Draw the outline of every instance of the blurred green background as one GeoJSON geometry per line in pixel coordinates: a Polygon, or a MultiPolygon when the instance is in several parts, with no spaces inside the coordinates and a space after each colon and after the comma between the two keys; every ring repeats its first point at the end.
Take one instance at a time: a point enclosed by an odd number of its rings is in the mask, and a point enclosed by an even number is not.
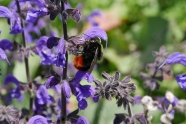
{"type": "MultiPolygon", "coordinates": [[[[143,86],[143,80],[140,79],[139,75],[141,71],[145,71],[145,64],[154,62],[154,57],[151,52],[159,50],[160,46],[164,45],[169,53],[172,53],[177,51],[186,53],[186,5],[186,0],[75,0],[69,0],[71,6],[75,8],[80,2],[83,6],[82,15],[88,15],[95,9],[100,9],[103,13],[103,17],[98,17],[94,19],[99,23],[99,27],[103,28],[108,33],[108,47],[104,56],[103,60],[98,63],[97,67],[94,71],[93,74],[96,78],[101,79],[101,72],[105,71],[108,73],[112,74],[116,71],[120,71],[123,77],[131,74],[132,80],[138,87],[136,91],[133,95],[145,96],[147,90],[143,86]]],[[[91,99],[88,99],[89,105],[87,109],[81,112],[82,115],[88,118],[90,124],[112,124],[114,117],[114,113],[122,113],[124,112],[123,108],[117,108],[116,102],[114,99],[110,101],[100,100],[98,104],[93,103],[91,99]]],[[[186,73],[186,67],[179,65],[173,65],[173,77],[160,83],[161,87],[160,90],[152,92],[152,96],[163,96],[167,90],[171,91],[180,99],[185,99],[185,91],[181,90],[174,79],[174,75],[182,73],[186,73]]],[[[11,73],[22,82],[26,82],[24,63],[16,62],[9,65],[4,61],[0,60],[0,67],[2,75],[0,81],[3,85],[4,78],[6,74],[11,73]]],[[[84,21],[77,24],[70,19],[68,22],[68,32],[70,36],[72,35],[81,34],[90,27],[89,23],[84,21]]],[[[39,57],[32,56],[29,58],[30,72],[33,80],[41,70],[39,57]]],[[[11,40],[15,37],[9,34],[9,27],[6,19],[0,18],[0,30],[2,30],[2,34],[0,36],[0,40],[7,38],[11,40]]],[[[52,29],[56,31],[59,36],[62,36],[62,25],[58,17],[52,23],[52,29]]],[[[155,111],[150,114],[154,114],[152,122],[154,124],[160,123],[159,117],[160,119],[161,111],[155,111]]],[[[20,104],[15,99],[14,103],[16,107],[20,108],[23,106],[28,107],[28,103],[26,99],[20,104]]],[[[138,105],[134,105],[132,112],[134,113],[143,111],[142,106],[138,105]]],[[[77,100],[73,97],[71,98],[72,110],[76,108],[77,100]]],[[[183,116],[175,117],[179,122],[186,123],[184,113],[183,116]]],[[[0,5],[7,6],[10,2],[10,0],[0,0],[0,5]]],[[[17,35],[16,40],[21,43],[20,39],[20,35],[17,35]]],[[[69,57],[71,62],[73,57],[69,57]]],[[[103,43],[104,47],[105,43],[103,43]]]]}

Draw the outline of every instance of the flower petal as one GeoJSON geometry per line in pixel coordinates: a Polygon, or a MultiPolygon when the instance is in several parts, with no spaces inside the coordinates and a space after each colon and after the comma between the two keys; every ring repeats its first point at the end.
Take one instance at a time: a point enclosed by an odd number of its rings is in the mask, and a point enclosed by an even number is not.
{"type": "Polygon", "coordinates": [[[78,9],[74,9],[70,8],[71,9],[66,9],[66,11],[69,17],[73,19],[75,22],[79,22],[81,17],[81,14],[79,10],[78,9]]]}
{"type": "Polygon", "coordinates": [[[10,34],[17,34],[23,32],[23,30],[21,26],[20,18],[18,17],[16,17],[16,13],[15,15],[16,20],[15,18],[15,20],[11,19],[12,24],[10,28],[10,34]]]}
{"type": "Polygon", "coordinates": [[[12,18],[12,16],[13,16],[11,11],[6,7],[2,6],[0,6],[0,17],[8,18],[12,18]]]}
{"type": "Polygon", "coordinates": [[[10,64],[8,60],[5,52],[3,52],[5,51],[0,48],[0,59],[6,60],[8,63],[9,64],[10,64]]]}
{"type": "Polygon", "coordinates": [[[38,100],[38,104],[42,104],[41,105],[45,104],[49,104],[53,102],[54,100],[49,94],[47,88],[46,90],[46,86],[43,85],[42,84],[36,92],[36,96],[38,100]]]}
{"type": "Polygon", "coordinates": [[[57,47],[56,48],[58,53],[65,54],[66,50],[65,43],[65,41],[62,37],[59,41],[59,43],[57,47]]]}
{"type": "Polygon", "coordinates": [[[180,87],[181,88],[184,90],[186,90],[186,74],[181,74],[176,76],[176,80],[178,84],[180,87]]]}
{"type": "Polygon", "coordinates": [[[183,54],[179,52],[177,52],[172,54],[166,59],[166,63],[169,64],[178,64],[176,63],[182,64],[186,66],[186,55],[183,54]]]}
{"type": "Polygon", "coordinates": [[[102,29],[97,27],[94,27],[88,30],[84,33],[86,35],[83,35],[83,38],[87,40],[91,40],[89,39],[94,38],[98,37],[104,40],[105,41],[109,40],[108,39],[106,32],[102,29]]]}
{"type": "Polygon", "coordinates": [[[88,120],[84,117],[80,116],[78,119],[76,124],[89,124],[88,120]]]}
{"type": "Polygon", "coordinates": [[[46,7],[46,5],[45,0],[17,0],[20,2],[26,2],[27,1],[32,2],[40,8],[46,7]]]}
{"type": "Polygon", "coordinates": [[[13,98],[17,98],[21,100],[22,97],[23,99],[23,97],[20,91],[20,86],[19,82],[14,76],[9,74],[10,75],[7,75],[4,81],[4,84],[7,85],[10,83],[14,83],[16,86],[10,93],[11,97],[13,98]]]}
{"type": "Polygon", "coordinates": [[[54,65],[60,67],[64,67],[66,61],[66,57],[65,54],[58,53],[58,55],[54,58],[53,63],[54,65]]]}
{"type": "Polygon", "coordinates": [[[77,71],[77,72],[73,80],[75,83],[78,83],[83,79],[87,80],[89,83],[93,82],[94,78],[92,74],[90,74],[86,71],[77,71]]]}
{"type": "Polygon", "coordinates": [[[69,85],[67,81],[65,80],[63,83],[62,87],[63,91],[65,94],[66,98],[70,98],[71,94],[71,90],[69,85]]]}
{"type": "Polygon", "coordinates": [[[12,50],[13,49],[13,45],[11,41],[7,39],[4,39],[0,41],[0,48],[2,48],[4,50],[12,50]]]}
{"type": "Polygon", "coordinates": [[[50,88],[57,85],[59,82],[54,76],[52,76],[48,78],[45,84],[46,88],[50,88]]]}
{"type": "Polygon", "coordinates": [[[58,45],[60,39],[56,37],[50,37],[49,39],[48,37],[47,43],[47,47],[50,49],[54,48],[53,47],[58,45]]]}
{"type": "Polygon", "coordinates": [[[35,115],[37,116],[33,116],[33,117],[29,119],[28,124],[48,124],[47,119],[44,117],[40,115],[35,115]]]}
{"type": "Polygon", "coordinates": [[[82,110],[84,110],[88,105],[86,100],[84,99],[80,100],[82,101],[78,101],[78,107],[82,110]]]}
{"type": "Polygon", "coordinates": [[[26,22],[27,21],[31,23],[37,22],[36,21],[38,17],[47,15],[48,11],[45,7],[44,9],[36,10],[34,10],[28,11],[26,18],[26,22]]]}

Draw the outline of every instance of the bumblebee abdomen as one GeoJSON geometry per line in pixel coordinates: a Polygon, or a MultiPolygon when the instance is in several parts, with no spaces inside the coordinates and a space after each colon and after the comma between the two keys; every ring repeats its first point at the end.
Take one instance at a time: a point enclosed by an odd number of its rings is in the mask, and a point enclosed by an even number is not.
{"type": "Polygon", "coordinates": [[[91,64],[86,62],[86,59],[82,57],[84,56],[76,56],[74,59],[74,67],[79,70],[86,71],[89,69],[91,64]]]}

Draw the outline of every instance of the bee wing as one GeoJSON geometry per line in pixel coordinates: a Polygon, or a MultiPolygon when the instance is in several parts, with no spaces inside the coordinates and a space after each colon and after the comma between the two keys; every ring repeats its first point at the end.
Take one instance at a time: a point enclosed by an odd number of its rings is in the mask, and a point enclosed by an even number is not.
{"type": "Polygon", "coordinates": [[[94,67],[97,62],[97,59],[98,49],[97,47],[94,58],[88,71],[89,75],[91,73],[94,67]]]}
{"type": "Polygon", "coordinates": [[[73,46],[82,45],[84,44],[84,39],[83,41],[82,37],[78,36],[71,36],[70,38],[69,36],[68,42],[72,44],[73,46]]]}

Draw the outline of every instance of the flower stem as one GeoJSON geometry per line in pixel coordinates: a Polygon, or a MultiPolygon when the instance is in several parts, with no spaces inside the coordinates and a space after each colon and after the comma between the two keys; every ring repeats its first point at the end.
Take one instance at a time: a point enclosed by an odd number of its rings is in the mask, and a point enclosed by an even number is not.
{"type": "Polygon", "coordinates": [[[129,116],[132,117],[132,113],[130,103],[128,103],[127,108],[129,116]]]}
{"type": "MultiPolygon", "coordinates": [[[[29,115],[32,116],[33,101],[32,92],[31,93],[32,89],[32,84],[30,76],[29,66],[29,62],[27,57],[24,56],[24,60],[26,72],[27,82],[28,82],[28,86],[30,90],[29,93],[30,91],[30,98],[29,103],[30,101],[29,108],[29,115]]],[[[26,42],[25,33],[23,29],[22,35],[22,39],[23,47],[26,48],[26,42]]],[[[16,0],[16,2],[18,13],[21,13],[20,5],[18,1],[19,0],[16,0]]],[[[24,28],[23,20],[21,18],[21,27],[24,28]]]]}
{"type": "Polygon", "coordinates": [[[148,119],[148,110],[145,106],[144,109],[145,118],[147,122],[147,124],[151,124],[150,123],[148,119]]]}
{"type": "MultiPolygon", "coordinates": [[[[62,124],[64,124],[66,123],[67,114],[66,116],[66,97],[64,92],[61,87],[61,92],[62,90],[61,94],[62,106],[61,115],[61,119],[60,117],[62,124]]],[[[67,50],[65,55],[66,57],[65,67],[63,69],[63,73],[62,78],[64,81],[67,77],[67,72],[68,58],[68,53],[67,50]]],[[[63,22],[63,30],[64,38],[67,42],[68,40],[67,29],[67,25],[65,21],[61,21],[63,22]]],[[[65,4],[63,0],[61,0],[61,17],[62,15],[62,14],[65,9],[65,5],[63,4],[65,4]]]]}

